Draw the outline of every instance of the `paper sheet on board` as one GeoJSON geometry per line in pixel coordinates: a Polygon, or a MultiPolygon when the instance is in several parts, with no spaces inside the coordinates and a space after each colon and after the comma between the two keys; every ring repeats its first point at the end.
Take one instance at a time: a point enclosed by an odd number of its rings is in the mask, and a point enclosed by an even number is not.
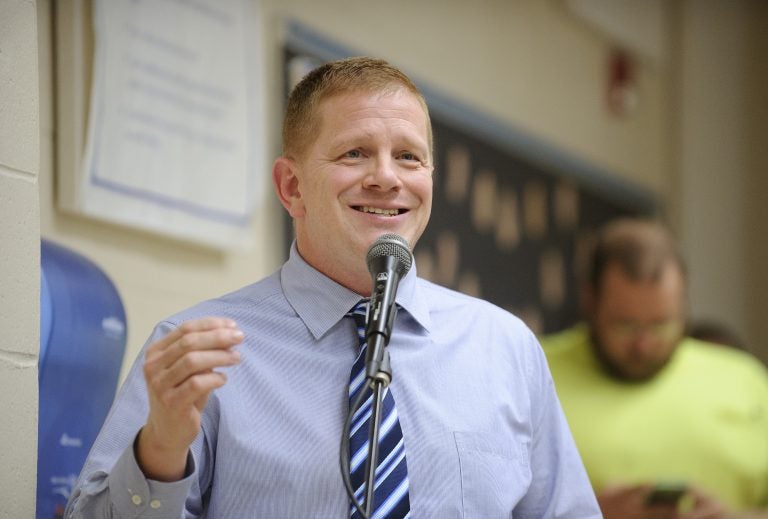
{"type": "Polygon", "coordinates": [[[261,197],[262,176],[259,171],[263,157],[262,62],[257,31],[259,22],[254,0],[94,0],[95,57],[87,144],[81,186],[81,208],[89,215],[222,248],[248,246],[251,241],[251,216],[261,197]]]}

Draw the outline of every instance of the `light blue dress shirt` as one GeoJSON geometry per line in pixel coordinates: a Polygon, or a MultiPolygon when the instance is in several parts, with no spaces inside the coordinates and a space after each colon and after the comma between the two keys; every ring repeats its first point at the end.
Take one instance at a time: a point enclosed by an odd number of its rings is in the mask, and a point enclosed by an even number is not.
{"type": "MultiPolygon", "coordinates": [[[[240,364],[227,370],[228,383],[213,393],[204,412],[202,430],[192,446],[185,479],[170,484],[145,479],[137,465],[131,446],[149,411],[142,369],[142,355],[132,368],[93,447],[68,505],[66,517],[238,518],[348,518],[349,506],[339,469],[339,447],[346,410],[350,370],[358,350],[354,321],[344,316],[361,298],[304,263],[294,246],[289,259],[278,272],[261,281],[214,300],[203,302],[159,324],[147,343],[152,342],[186,320],[209,315],[232,317],[245,333],[240,364]]],[[[417,278],[414,267],[400,283],[396,301],[400,306],[389,347],[393,376],[390,388],[395,399],[406,446],[413,518],[589,518],[601,515],[557,398],[545,358],[535,337],[520,320],[490,303],[449,290],[417,278]]]]}

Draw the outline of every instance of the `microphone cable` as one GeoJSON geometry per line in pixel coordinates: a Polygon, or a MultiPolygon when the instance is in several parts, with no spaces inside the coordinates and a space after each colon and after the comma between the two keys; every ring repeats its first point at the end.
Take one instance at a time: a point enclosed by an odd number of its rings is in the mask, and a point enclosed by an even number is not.
{"type": "Polygon", "coordinates": [[[349,408],[342,431],[340,451],[340,466],[343,480],[347,495],[362,519],[369,519],[365,512],[362,505],[357,499],[355,495],[355,491],[352,485],[351,478],[350,441],[350,432],[353,417],[371,391],[367,383],[361,389],[357,397],[349,408]]]}

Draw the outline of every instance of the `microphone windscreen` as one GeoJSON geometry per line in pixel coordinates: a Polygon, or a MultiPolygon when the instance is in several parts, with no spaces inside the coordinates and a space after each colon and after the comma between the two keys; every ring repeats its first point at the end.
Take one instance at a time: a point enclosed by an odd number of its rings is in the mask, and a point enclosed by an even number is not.
{"type": "Polygon", "coordinates": [[[407,241],[398,234],[388,233],[380,236],[370,247],[366,257],[366,260],[369,271],[373,274],[375,264],[377,259],[386,256],[392,256],[396,258],[397,262],[397,271],[401,278],[409,271],[412,265],[413,257],[407,241]]]}

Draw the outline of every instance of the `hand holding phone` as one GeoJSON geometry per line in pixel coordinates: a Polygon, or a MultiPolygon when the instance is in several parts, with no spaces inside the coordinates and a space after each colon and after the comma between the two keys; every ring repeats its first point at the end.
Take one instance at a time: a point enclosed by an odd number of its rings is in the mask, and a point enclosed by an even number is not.
{"type": "Polygon", "coordinates": [[[645,501],[646,506],[677,506],[680,500],[687,492],[687,486],[682,483],[658,483],[647,493],[645,501]]]}

